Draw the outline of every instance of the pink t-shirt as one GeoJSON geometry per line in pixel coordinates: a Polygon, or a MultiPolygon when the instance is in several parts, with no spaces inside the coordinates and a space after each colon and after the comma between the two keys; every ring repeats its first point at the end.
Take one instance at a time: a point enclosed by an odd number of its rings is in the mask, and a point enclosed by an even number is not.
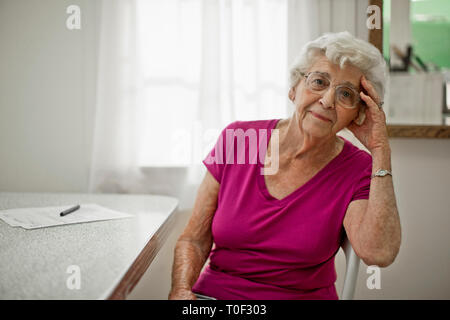
{"type": "Polygon", "coordinates": [[[212,221],[212,233],[214,245],[209,257],[211,262],[200,275],[191,291],[197,293],[225,300],[244,299],[290,300],[299,299],[338,299],[335,284],[337,276],[334,263],[334,259],[344,235],[343,220],[350,202],[359,199],[369,199],[370,177],[372,170],[372,158],[370,154],[358,148],[342,137],[345,143],[342,151],[306,183],[281,200],[272,197],[266,187],[264,177],[260,172],[263,167],[264,157],[272,130],[280,119],[271,120],[236,121],[228,125],[221,133],[222,139],[218,139],[216,145],[202,162],[220,184],[218,199],[218,206],[212,221]],[[248,147],[255,143],[253,138],[245,138],[245,145],[237,143],[237,136],[234,137],[234,147],[227,150],[226,144],[226,129],[239,129],[256,132],[258,152],[263,145],[263,156],[257,155],[256,165],[249,155],[255,150],[248,147]],[[223,145],[222,162],[215,155],[219,142],[223,145]],[[238,163],[238,156],[244,147],[246,152],[245,163],[238,163]],[[234,149],[234,155],[229,151],[234,149]]]}

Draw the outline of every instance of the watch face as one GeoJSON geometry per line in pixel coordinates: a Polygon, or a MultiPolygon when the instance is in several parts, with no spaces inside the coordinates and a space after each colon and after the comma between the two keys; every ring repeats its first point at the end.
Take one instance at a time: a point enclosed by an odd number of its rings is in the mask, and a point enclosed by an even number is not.
{"type": "Polygon", "coordinates": [[[379,174],[380,173],[382,175],[386,175],[386,171],[384,170],[380,170],[379,174]]]}

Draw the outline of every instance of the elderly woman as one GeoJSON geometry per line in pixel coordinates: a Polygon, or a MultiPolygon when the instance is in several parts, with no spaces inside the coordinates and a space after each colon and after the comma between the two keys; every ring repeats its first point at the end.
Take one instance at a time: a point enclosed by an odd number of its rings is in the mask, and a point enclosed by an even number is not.
{"type": "MultiPolygon", "coordinates": [[[[357,254],[367,265],[390,266],[398,253],[401,240],[401,230],[392,182],[390,153],[385,116],[381,107],[385,80],[385,63],[381,54],[373,45],[344,33],[327,34],[305,45],[290,72],[291,82],[288,96],[295,106],[295,110],[290,118],[284,119],[233,122],[225,128],[218,143],[225,143],[226,130],[268,129],[267,139],[259,138],[263,148],[267,146],[263,164],[210,161],[218,148],[214,148],[203,162],[208,170],[199,188],[191,219],[176,244],[170,299],[196,299],[198,294],[220,299],[339,299],[335,287],[336,275],[334,259],[345,234],[357,254]],[[347,127],[371,153],[361,150],[336,133],[347,127]],[[270,155],[274,143],[278,148],[278,170],[273,174],[266,174],[273,160],[270,155]],[[278,130],[278,141],[271,138],[272,129],[278,130]],[[208,257],[210,264],[201,272],[208,257]]],[[[249,142],[239,147],[249,151],[249,142]]]]}

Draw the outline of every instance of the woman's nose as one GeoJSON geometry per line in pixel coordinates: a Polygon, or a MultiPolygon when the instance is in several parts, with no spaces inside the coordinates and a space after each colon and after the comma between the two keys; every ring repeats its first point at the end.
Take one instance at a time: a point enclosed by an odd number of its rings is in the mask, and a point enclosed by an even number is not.
{"type": "Polygon", "coordinates": [[[329,88],[323,95],[321,99],[319,101],[322,105],[323,107],[327,108],[334,107],[335,101],[335,92],[334,88],[329,88]]]}

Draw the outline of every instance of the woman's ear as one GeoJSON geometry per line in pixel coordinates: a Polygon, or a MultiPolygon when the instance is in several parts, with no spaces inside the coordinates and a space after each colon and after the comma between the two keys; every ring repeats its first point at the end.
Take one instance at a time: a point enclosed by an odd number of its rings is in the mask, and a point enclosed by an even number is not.
{"type": "Polygon", "coordinates": [[[366,106],[364,105],[362,105],[358,113],[358,116],[353,120],[358,126],[362,125],[366,117],[365,110],[366,110],[366,106]]]}
{"type": "Polygon", "coordinates": [[[288,93],[289,98],[293,103],[295,99],[295,89],[293,86],[289,91],[289,95],[288,93]]]}

